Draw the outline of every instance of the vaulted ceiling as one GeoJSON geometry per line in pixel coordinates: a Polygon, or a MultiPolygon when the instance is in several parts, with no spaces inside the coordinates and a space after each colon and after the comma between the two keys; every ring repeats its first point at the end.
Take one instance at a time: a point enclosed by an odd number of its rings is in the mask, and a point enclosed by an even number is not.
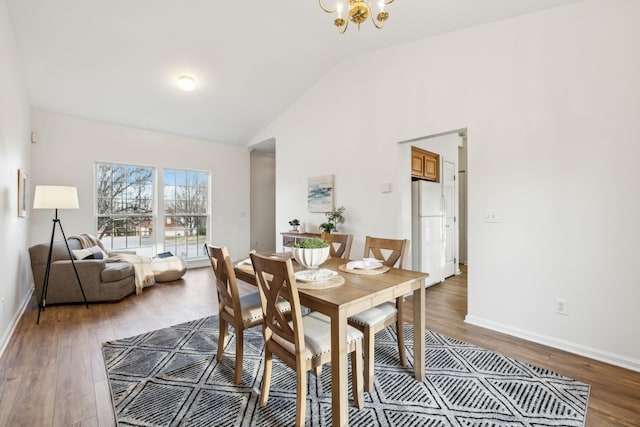
{"type": "MultiPolygon", "coordinates": [[[[33,109],[61,113],[113,123],[233,144],[244,145],[333,66],[348,56],[450,31],[570,3],[577,0],[398,0],[387,7],[390,17],[384,29],[376,30],[368,21],[359,31],[352,25],[345,35],[338,35],[331,16],[321,11],[316,0],[107,0],[6,0],[24,70],[24,79],[33,109]],[[199,85],[195,91],[183,92],[175,85],[176,77],[185,73],[193,76],[199,85]]],[[[329,5],[336,0],[324,0],[329,5]]]]}

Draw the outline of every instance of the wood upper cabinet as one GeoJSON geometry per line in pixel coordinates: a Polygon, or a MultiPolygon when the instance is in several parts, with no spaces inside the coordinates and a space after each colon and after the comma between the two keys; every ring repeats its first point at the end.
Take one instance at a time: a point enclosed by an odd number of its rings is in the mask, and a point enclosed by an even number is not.
{"type": "Polygon", "coordinates": [[[412,178],[439,182],[439,154],[434,153],[415,147],[411,147],[411,172],[412,178]]]}

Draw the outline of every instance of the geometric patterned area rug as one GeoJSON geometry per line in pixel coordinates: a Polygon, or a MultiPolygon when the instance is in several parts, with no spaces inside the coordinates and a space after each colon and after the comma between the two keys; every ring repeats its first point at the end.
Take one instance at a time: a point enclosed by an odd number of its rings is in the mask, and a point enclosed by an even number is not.
{"type": "MultiPolygon", "coordinates": [[[[295,420],[295,373],[274,357],[273,374],[268,404],[261,409],[258,405],[263,364],[263,340],[260,326],[245,331],[244,365],[241,385],[233,384],[235,343],[233,332],[221,363],[215,361],[218,332],[218,317],[212,316],[131,337],[103,343],[103,352],[118,426],[291,426],[295,420]]],[[[374,392],[365,394],[365,409],[359,410],[354,405],[349,391],[349,423],[353,426],[584,426],[590,385],[506,357],[484,349],[429,331],[426,338],[426,380],[418,383],[412,376],[412,367],[399,367],[395,330],[390,327],[376,335],[374,392]]],[[[325,365],[320,378],[308,373],[307,426],[331,426],[330,365],[325,365]]],[[[413,327],[407,326],[404,333],[408,360],[413,361],[413,327]]]]}

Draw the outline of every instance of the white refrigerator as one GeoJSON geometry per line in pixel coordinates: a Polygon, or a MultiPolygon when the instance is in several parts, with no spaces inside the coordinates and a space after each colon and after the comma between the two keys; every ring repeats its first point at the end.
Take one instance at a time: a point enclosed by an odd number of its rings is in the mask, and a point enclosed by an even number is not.
{"type": "Polygon", "coordinates": [[[412,269],[428,273],[429,277],[425,281],[426,287],[444,281],[445,247],[445,236],[444,199],[441,183],[419,180],[412,182],[412,269]]]}

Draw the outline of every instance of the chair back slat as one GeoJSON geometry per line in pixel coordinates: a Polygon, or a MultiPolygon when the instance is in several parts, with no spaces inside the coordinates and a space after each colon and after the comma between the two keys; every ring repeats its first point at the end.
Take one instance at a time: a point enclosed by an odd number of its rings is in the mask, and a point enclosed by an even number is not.
{"type": "Polygon", "coordinates": [[[265,341],[271,339],[272,335],[277,335],[281,340],[285,340],[293,346],[297,354],[305,354],[304,330],[303,332],[301,308],[297,286],[293,271],[291,259],[274,259],[254,253],[250,253],[251,259],[256,275],[261,298],[264,323],[264,331],[265,341]],[[282,299],[289,301],[291,308],[291,326],[287,320],[287,313],[281,312],[278,303],[282,299]]]}
{"type": "Polygon", "coordinates": [[[406,260],[406,254],[408,250],[409,243],[409,239],[389,239],[366,236],[364,252],[364,257],[373,257],[382,261],[384,265],[391,267],[404,268],[406,260]]]}
{"type": "Polygon", "coordinates": [[[215,275],[219,307],[219,311],[225,311],[233,317],[237,312],[239,316],[241,312],[240,303],[240,297],[238,289],[237,281],[231,260],[228,251],[226,247],[216,247],[205,243],[206,250],[215,275]]]}
{"type": "Polygon", "coordinates": [[[330,249],[330,256],[340,258],[349,259],[353,237],[353,234],[344,234],[326,233],[322,233],[321,239],[329,243],[330,249]]]}

